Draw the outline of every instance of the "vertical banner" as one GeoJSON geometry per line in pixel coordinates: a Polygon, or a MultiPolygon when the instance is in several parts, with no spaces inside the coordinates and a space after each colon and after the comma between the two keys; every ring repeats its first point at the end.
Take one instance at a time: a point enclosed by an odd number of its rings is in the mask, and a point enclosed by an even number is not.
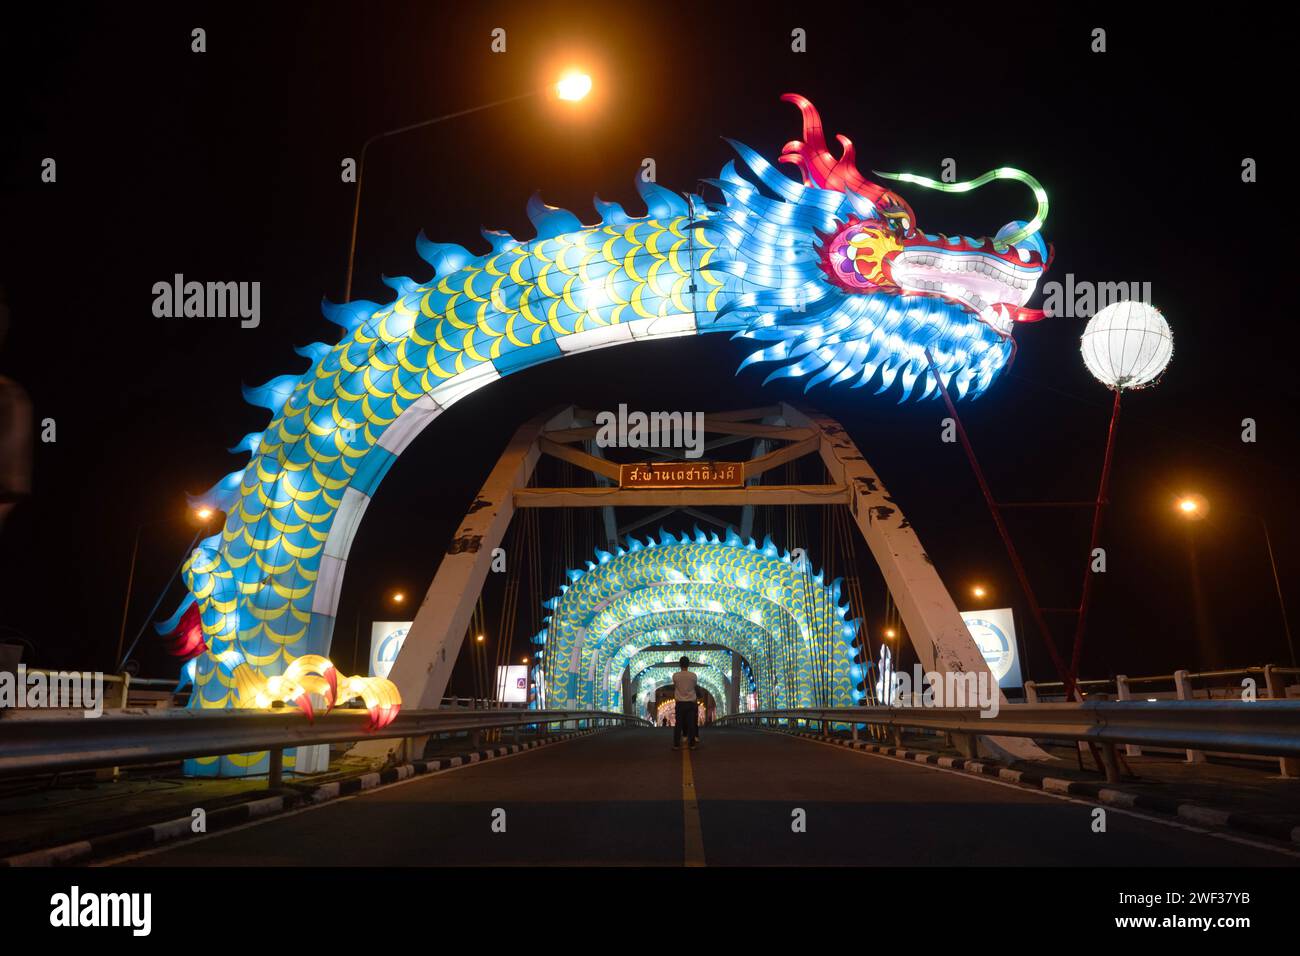
{"type": "Polygon", "coordinates": [[[878,677],[876,685],[876,701],[883,706],[894,706],[896,702],[894,698],[895,688],[893,677],[894,672],[891,649],[883,640],[880,645],[878,668],[878,677]]]}
{"type": "Polygon", "coordinates": [[[503,703],[526,703],[528,699],[528,667],[523,665],[497,666],[496,699],[503,703]]]}
{"type": "Polygon", "coordinates": [[[1001,688],[1018,688],[1022,686],[1022,680],[1012,608],[984,610],[960,612],[969,632],[1001,688]]]}
{"type": "Polygon", "coordinates": [[[412,622],[372,621],[372,629],[369,660],[369,675],[387,678],[407,635],[412,622]]]}

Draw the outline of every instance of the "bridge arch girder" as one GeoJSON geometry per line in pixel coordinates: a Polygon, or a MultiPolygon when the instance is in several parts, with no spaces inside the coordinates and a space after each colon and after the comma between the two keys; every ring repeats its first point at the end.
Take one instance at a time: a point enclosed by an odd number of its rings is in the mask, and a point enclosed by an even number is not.
{"type": "MultiPolygon", "coordinates": [[[[743,489],[651,492],[600,488],[547,489],[527,487],[548,435],[558,436],[552,446],[592,427],[579,421],[574,407],[542,416],[521,427],[486,480],[441,563],[390,676],[400,690],[406,707],[433,707],[442,699],[477,597],[489,571],[492,549],[500,547],[516,507],[583,507],[741,504],[846,505],[882,574],[922,666],[927,670],[986,674],[996,687],[996,682],[909,520],[843,427],[825,415],[786,403],[705,420],[706,429],[726,434],[737,421],[789,444],[744,466],[770,469],[775,454],[782,463],[806,454],[819,456],[829,477],[824,485],[783,488],[748,486],[743,489]],[[763,426],[749,425],[752,419],[763,419],[763,426]]],[[[992,738],[1005,754],[1040,760],[1044,755],[1032,742],[1006,738],[992,738]]],[[[397,742],[377,740],[360,745],[361,751],[380,755],[393,749],[397,742]]],[[[572,450],[567,457],[596,472],[595,464],[572,450]]]]}

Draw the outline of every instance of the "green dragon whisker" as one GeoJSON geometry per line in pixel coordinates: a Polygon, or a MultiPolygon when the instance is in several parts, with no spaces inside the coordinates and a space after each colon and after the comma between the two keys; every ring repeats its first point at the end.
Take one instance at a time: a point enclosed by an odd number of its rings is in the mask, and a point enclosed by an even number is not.
{"type": "Polygon", "coordinates": [[[999,167],[969,181],[957,183],[946,183],[909,173],[898,173],[874,171],[877,176],[945,192],[962,193],[971,191],[997,179],[1008,179],[1024,183],[1033,191],[1037,204],[1036,214],[1025,226],[1001,238],[994,243],[996,249],[1012,245],[1038,232],[1044,224],[1048,214],[1049,204],[1047,193],[1037,179],[1024,171],[1011,167],[999,167]]]}

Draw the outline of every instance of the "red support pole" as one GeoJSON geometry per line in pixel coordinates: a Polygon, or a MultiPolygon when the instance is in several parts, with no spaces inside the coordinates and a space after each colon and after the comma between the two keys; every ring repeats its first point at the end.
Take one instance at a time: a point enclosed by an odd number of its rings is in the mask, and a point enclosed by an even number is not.
{"type": "Polygon", "coordinates": [[[955,424],[963,447],[974,472],[998,531],[1001,537],[1041,635],[1059,677],[1066,684],[1070,683],[1069,673],[1054,644],[1042,610],[1030,583],[1026,571],[1003,520],[998,506],[994,499],[960,418],[941,378],[929,349],[925,353],[940,393],[955,424]]]}
{"type": "Polygon", "coordinates": [[[1064,689],[1067,699],[1071,697],[1075,688],[1080,662],[1094,575],[1091,567],[1094,553],[1098,546],[1104,506],[1107,502],[1108,485],[1112,466],[1114,449],[1121,404],[1121,390],[1116,388],[1098,492],[1095,504],[1090,543],[1085,565],[1082,592],[1073,644],[1070,666],[1064,689]]]}

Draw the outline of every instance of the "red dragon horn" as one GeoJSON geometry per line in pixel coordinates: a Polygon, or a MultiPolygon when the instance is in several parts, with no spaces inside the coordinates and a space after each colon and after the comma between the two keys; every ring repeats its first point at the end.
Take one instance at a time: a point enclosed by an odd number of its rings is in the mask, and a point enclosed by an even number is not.
{"type": "Polygon", "coordinates": [[[837,160],[829,151],[821,118],[816,108],[807,98],[795,93],[786,93],[780,99],[796,105],[801,113],[803,128],[803,140],[794,140],[786,144],[779,161],[793,164],[799,169],[805,185],[847,192],[851,191],[870,199],[883,213],[904,212],[914,225],[916,219],[909,205],[893,192],[865,178],[856,167],[855,149],[850,139],[842,134],[836,137],[842,148],[842,156],[837,160]]]}

